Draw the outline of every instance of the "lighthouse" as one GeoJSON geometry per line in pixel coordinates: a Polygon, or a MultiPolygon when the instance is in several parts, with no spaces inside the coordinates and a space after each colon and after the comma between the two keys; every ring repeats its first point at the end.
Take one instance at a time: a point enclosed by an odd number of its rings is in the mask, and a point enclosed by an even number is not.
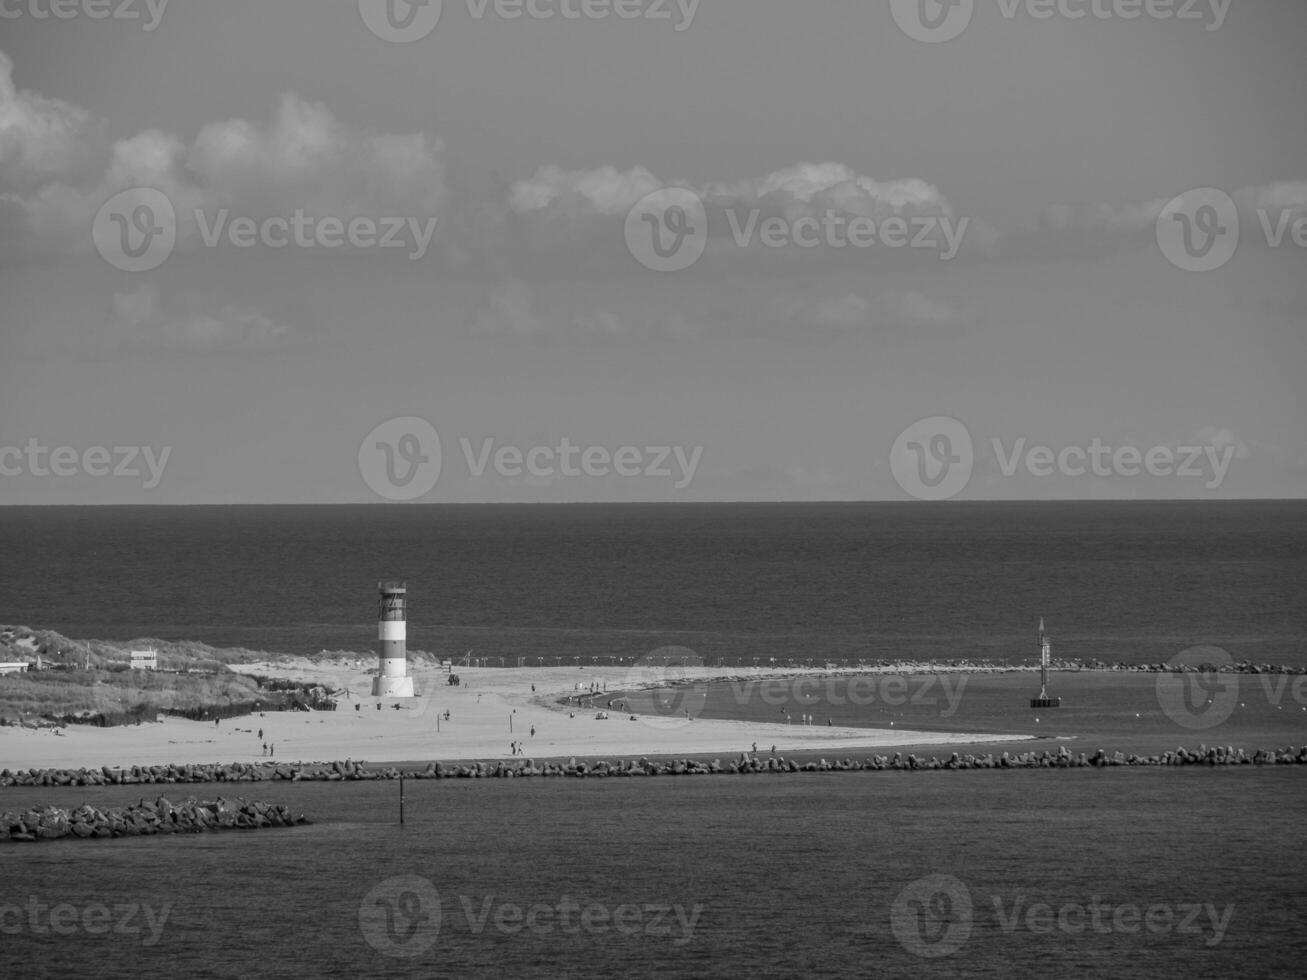
{"type": "Polygon", "coordinates": [[[1049,670],[1051,658],[1051,643],[1046,634],[1044,622],[1042,616],[1039,625],[1039,635],[1041,659],[1041,690],[1039,698],[1032,698],[1030,704],[1031,708],[1058,708],[1061,704],[1061,697],[1049,697],[1047,691],[1049,670]]]}
{"type": "Polygon", "coordinates": [[[378,635],[381,648],[379,658],[378,672],[373,682],[372,693],[375,697],[410,698],[415,697],[412,677],[407,677],[406,640],[406,582],[379,582],[378,635]]]}

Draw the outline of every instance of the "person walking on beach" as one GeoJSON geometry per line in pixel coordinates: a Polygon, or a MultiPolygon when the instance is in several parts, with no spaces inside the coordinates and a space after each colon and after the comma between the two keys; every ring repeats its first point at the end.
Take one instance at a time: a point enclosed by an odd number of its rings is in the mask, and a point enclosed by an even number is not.
{"type": "Polygon", "coordinates": [[[530,733],[531,737],[534,737],[536,731],[534,725],[530,727],[530,733]]]}

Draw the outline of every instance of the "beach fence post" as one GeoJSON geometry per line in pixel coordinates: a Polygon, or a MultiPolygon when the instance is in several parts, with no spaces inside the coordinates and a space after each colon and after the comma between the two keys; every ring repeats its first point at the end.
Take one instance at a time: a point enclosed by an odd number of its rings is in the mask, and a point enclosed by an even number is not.
{"type": "Polygon", "coordinates": [[[404,776],[401,772],[399,779],[399,821],[402,827],[405,821],[405,815],[404,811],[405,805],[405,793],[404,776]]]}

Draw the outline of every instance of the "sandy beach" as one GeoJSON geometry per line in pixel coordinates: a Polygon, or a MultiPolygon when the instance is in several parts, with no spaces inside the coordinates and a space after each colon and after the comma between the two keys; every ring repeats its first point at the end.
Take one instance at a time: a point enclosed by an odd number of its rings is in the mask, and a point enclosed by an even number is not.
{"type": "MultiPolygon", "coordinates": [[[[911,745],[947,746],[1025,740],[1024,736],[878,730],[720,720],[643,717],[633,721],[622,710],[607,709],[607,701],[631,681],[629,673],[596,667],[456,668],[463,684],[450,687],[444,670],[413,671],[420,696],[408,701],[371,698],[367,661],[320,663],[299,659],[241,666],[242,672],[318,681],[344,691],[335,712],[269,712],[210,724],[170,718],[157,723],[103,729],[76,725],[60,729],[0,728],[0,768],[61,768],[253,761],[264,759],[263,742],[268,743],[276,760],[312,762],[350,759],[377,762],[510,758],[512,742],[520,742],[526,758],[636,758],[643,756],[727,757],[758,748],[759,753],[828,752],[839,756],[911,745]],[[557,703],[560,698],[578,693],[577,686],[600,688],[593,708],[568,708],[557,703]]],[[[688,668],[687,679],[778,677],[776,670],[688,668]]],[[[832,670],[786,671],[784,676],[829,675],[832,670]]]]}

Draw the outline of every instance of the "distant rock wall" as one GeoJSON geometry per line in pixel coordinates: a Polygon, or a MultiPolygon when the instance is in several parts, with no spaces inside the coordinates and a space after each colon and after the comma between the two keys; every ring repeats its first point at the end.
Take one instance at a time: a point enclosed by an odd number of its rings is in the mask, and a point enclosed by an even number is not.
{"type": "Polygon", "coordinates": [[[29,842],[41,840],[105,838],[294,826],[309,823],[306,817],[294,814],[285,806],[260,802],[230,801],[197,802],[193,798],[174,805],[161,796],[154,802],[102,809],[87,804],[72,810],[56,807],[44,807],[0,814],[0,841],[29,842]]]}

